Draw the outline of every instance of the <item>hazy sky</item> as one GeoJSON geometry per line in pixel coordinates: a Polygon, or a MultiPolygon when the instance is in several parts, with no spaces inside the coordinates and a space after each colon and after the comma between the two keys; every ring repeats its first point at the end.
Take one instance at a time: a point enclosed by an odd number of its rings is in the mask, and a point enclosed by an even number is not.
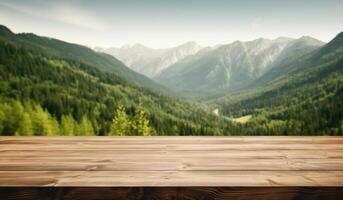
{"type": "Polygon", "coordinates": [[[237,40],[251,40],[261,37],[273,39],[280,36],[297,37],[309,35],[326,42],[330,40],[337,34],[343,30],[343,0],[237,0],[233,1],[229,0],[67,0],[0,0],[0,24],[7,26],[15,32],[31,32],[89,46],[118,47],[127,44],[139,43],[155,48],[175,46],[188,41],[195,41],[202,45],[214,45],[220,43],[227,43],[237,40]]]}

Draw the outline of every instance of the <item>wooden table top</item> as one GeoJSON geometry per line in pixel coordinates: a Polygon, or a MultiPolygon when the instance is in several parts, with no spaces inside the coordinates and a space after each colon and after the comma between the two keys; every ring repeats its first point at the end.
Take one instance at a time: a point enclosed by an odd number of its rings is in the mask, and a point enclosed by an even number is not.
{"type": "Polygon", "coordinates": [[[117,187],[126,186],[130,187],[169,186],[261,186],[265,187],[294,186],[343,186],[343,137],[0,137],[0,186],[58,186],[89,187],[96,186],[117,187]]]}

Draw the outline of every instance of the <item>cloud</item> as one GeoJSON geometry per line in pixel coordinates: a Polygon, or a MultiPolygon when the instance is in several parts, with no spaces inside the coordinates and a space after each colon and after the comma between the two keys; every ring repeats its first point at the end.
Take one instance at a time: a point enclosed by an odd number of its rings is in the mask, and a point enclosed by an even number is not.
{"type": "Polygon", "coordinates": [[[94,30],[101,31],[105,30],[107,26],[103,21],[99,19],[90,12],[86,10],[81,9],[72,5],[72,4],[64,2],[60,2],[47,4],[40,2],[40,4],[28,4],[18,3],[14,1],[12,2],[1,2],[0,5],[10,8],[34,17],[38,17],[47,20],[54,21],[71,25],[79,27],[86,28],[94,30]]]}
{"type": "Polygon", "coordinates": [[[82,10],[73,6],[64,4],[58,4],[53,7],[52,11],[54,14],[55,21],[56,20],[74,25],[101,31],[105,30],[106,26],[104,22],[102,20],[98,19],[89,12],[85,11],[87,10],[82,10]]]}

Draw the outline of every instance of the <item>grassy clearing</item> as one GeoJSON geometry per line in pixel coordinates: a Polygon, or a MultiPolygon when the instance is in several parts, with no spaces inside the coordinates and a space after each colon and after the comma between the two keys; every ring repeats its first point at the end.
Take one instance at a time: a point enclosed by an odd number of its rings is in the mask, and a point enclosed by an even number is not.
{"type": "Polygon", "coordinates": [[[252,115],[245,115],[247,116],[243,116],[238,118],[232,118],[231,120],[235,122],[242,123],[247,123],[252,117],[252,115]]]}

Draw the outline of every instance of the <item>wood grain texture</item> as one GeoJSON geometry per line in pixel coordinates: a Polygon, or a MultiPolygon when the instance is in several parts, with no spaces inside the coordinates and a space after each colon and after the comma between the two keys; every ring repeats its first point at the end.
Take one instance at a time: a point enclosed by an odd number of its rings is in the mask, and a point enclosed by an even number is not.
{"type": "Polygon", "coordinates": [[[235,187],[339,187],[343,186],[343,137],[0,137],[0,186],[13,187],[38,187],[43,186],[66,187],[127,187],[131,188],[150,187],[235,187]]]}
{"type": "Polygon", "coordinates": [[[83,200],[87,199],[106,200],[186,200],[230,200],[234,199],[245,200],[301,200],[305,199],[316,200],[336,200],[343,199],[343,189],[336,187],[271,187],[201,187],[118,187],[111,188],[103,187],[92,187],[76,188],[72,187],[56,188],[52,187],[46,188],[39,187],[41,188],[0,188],[0,198],[7,200],[61,200],[83,200]]]}

